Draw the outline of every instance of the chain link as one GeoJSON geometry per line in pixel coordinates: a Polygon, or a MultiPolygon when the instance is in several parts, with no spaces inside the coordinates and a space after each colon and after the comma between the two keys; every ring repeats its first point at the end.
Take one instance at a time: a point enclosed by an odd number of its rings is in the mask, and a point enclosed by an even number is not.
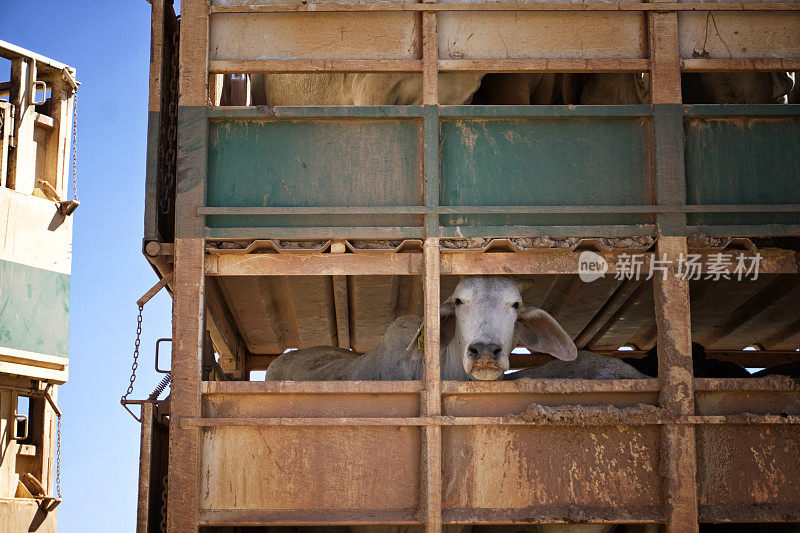
{"type": "Polygon", "coordinates": [[[132,394],[134,387],[134,383],[136,379],[136,373],[138,366],[139,351],[141,342],[142,322],[143,305],[139,304],[138,309],[136,337],[133,355],[133,362],[131,368],[131,372],[130,383],[125,394],[121,398],[121,402],[124,404],[130,394],[132,394]]]}
{"type": "Polygon", "coordinates": [[[168,476],[164,475],[162,478],[161,507],[160,508],[160,520],[159,527],[161,533],[166,533],[167,513],[168,476]]]}
{"type": "Polygon", "coordinates": [[[79,202],[77,190],[77,119],[78,115],[77,100],[77,89],[73,96],[73,117],[72,140],[72,167],[73,201],[79,202]]]}
{"type": "Polygon", "coordinates": [[[61,454],[61,415],[57,413],[57,435],[56,458],[56,488],[57,496],[60,500],[62,497],[61,493],[60,476],[61,454]]]}

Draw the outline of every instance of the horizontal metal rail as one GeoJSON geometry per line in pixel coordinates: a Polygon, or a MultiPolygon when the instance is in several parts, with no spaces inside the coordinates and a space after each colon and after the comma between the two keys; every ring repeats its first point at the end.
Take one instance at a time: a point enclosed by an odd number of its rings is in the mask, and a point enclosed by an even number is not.
{"type": "Polygon", "coordinates": [[[653,406],[654,411],[630,414],[608,415],[589,411],[584,414],[576,414],[569,410],[564,411],[564,417],[560,418],[557,407],[552,408],[554,416],[546,416],[526,418],[525,415],[461,417],[454,416],[406,417],[202,417],[198,418],[182,417],[173,417],[173,423],[181,427],[202,427],[245,426],[263,427],[314,426],[379,426],[383,427],[400,426],[599,426],[643,426],[672,424],[677,425],[720,425],[724,424],[773,425],[800,425],[800,415],[756,415],[748,413],[729,415],[695,415],[681,416],[653,406]]]}
{"type": "Polygon", "coordinates": [[[450,215],[481,214],[649,214],[676,213],[769,213],[800,212],[800,204],[711,204],[705,205],[591,205],[584,206],[574,205],[540,206],[349,206],[345,207],[335,206],[292,207],[285,206],[265,207],[254,206],[246,207],[229,207],[197,206],[196,216],[219,215],[327,215],[342,216],[365,215],[423,215],[427,214],[450,215]]]}
{"type": "Polygon", "coordinates": [[[342,12],[443,11],[590,11],[633,11],[637,12],[658,11],[756,11],[800,11],[800,5],[796,3],[706,3],[695,2],[687,3],[658,2],[648,3],[603,3],[597,2],[576,4],[568,3],[537,3],[517,4],[475,3],[463,4],[441,3],[361,3],[339,4],[287,5],[252,5],[230,6],[213,6],[208,9],[211,14],[240,13],[309,12],[342,12]]]}

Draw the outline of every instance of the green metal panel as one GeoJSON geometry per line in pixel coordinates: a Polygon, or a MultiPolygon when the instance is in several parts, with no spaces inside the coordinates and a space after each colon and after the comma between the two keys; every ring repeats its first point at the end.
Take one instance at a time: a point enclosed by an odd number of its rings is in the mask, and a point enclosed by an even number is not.
{"type": "MultiPolygon", "coordinates": [[[[653,195],[650,176],[649,125],[647,118],[589,118],[575,117],[550,119],[457,119],[442,121],[441,190],[441,205],[531,205],[542,206],[565,205],[624,205],[652,203],[653,195]]],[[[442,217],[442,225],[543,226],[645,224],[653,222],[652,215],[630,214],[557,214],[553,215],[459,215],[442,217]]]]}
{"type": "MultiPolygon", "coordinates": [[[[796,117],[751,117],[687,118],[684,128],[686,141],[685,150],[687,190],[687,203],[694,204],[800,204],[800,120],[796,117]]],[[[689,225],[703,225],[705,230],[714,231],[706,226],[744,224],[749,225],[800,224],[800,213],[689,214],[689,225]]],[[[729,227],[719,233],[729,234],[736,229],[729,227]]],[[[770,234],[769,226],[764,226],[762,235],[770,234]]]]}
{"type": "Polygon", "coordinates": [[[0,260],[0,351],[4,347],[47,355],[68,358],[68,353],[70,279],[69,275],[33,267],[10,261],[0,260]]]}
{"type": "MultiPolygon", "coordinates": [[[[422,121],[418,118],[398,119],[362,119],[296,120],[216,120],[209,123],[207,206],[354,206],[421,205],[423,201],[421,138],[422,121]]],[[[421,217],[414,215],[326,215],[296,216],[214,215],[207,218],[207,226],[211,228],[271,226],[275,227],[332,226],[404,226],[421,224],[421,217]]]]}

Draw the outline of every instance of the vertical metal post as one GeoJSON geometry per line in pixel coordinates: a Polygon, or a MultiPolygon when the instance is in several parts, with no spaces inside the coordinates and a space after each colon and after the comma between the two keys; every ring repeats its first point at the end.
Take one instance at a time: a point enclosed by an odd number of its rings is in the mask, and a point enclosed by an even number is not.
{"type": "MultiPolygon", "coordinates": [[[[424,247],[425,272],[424,283],[425,318],[424,327],[424,350],[423,381],[424,385],[421,409],[423,416],[437,416],[441,414],[440,342],[440,324],[439,313],[440,291],[440,252],[438,238],[430,237],[425,240],[424,247]]],[[[441,529],[441,427],[437,425],[425,425],[424,430],[423,446],[422,507],[427,533],[440,533],[441,529]]]]}
{"type": "MultiPolygon", "coordinates": [[[[440,301],[440,280],[439,215],[425,215],[424,268],[424,350],[423,381],[424,385],[421,409],[423,416],[437,416],[441,414],[440,341],[439,305],[440,301]]],[[[423,59],[424,151],[425,200],[426,206],[439,206],[439,159],[438,56],[437,12],[422,12],[423,59]]],[[[437,425],[426,425],[423,429],[421,510],[427,533],[440,533],[442,528],[441,517],[441,427],[437,425]]]]}
{"type": "Polygon", "coordinates": [[[180,92],[178,130],[178,154],[173,302],[172,384],[167,506],[168,510],[167,529],[169,533],[198,532],[200,463],[199,454],[199,428],[181,424],[181,418],[196,418],[200,416],[201,359],[204,333],[204,219],[194,215],[196,206],[205,204],[207,125],[206,119],[208,48],[207,38],[208,6],[206,0],[184,0],[182,4],[180,44],[180,92]]]}
{"type": "MultiPolygon", "coordinates": [[[[680,415],[694,415],[694,397],[691,340],[690,302],[688,281],[677,276],[678,259],[687,253],[686,214],[657,215],[658,241],[655,259],[669,261],[667,276],[655,275],[653,284],[657,333],[659,376],[661,386],[660,405],[680,415]]],[[[653,107],[653,134],[657,201],[661,204],[684,204],[686,199],[680,64],[677,13],[650,12],[648,16],[653,107]]],[[[698,509],[696,483],[696,457],[694,427],[674,424],[662,426],[662,461],[663,491],[668,533],[698,531],[698,509]]]]}

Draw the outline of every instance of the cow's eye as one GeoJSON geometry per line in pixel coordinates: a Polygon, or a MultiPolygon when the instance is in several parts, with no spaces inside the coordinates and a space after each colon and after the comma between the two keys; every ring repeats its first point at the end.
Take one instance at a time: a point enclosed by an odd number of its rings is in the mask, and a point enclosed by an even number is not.
{"type": "Polygon", "coordinates": [[[512,305],[513,308],[515,309],[519,309],[520,307],[520,302],[514,302],[512,305]]]}
{"type": "Polygon", "coordinates": [[[457,298],[455,300],[455,305],[459,306],[460,305],[463,303],[461,299],[457,298]]]}

